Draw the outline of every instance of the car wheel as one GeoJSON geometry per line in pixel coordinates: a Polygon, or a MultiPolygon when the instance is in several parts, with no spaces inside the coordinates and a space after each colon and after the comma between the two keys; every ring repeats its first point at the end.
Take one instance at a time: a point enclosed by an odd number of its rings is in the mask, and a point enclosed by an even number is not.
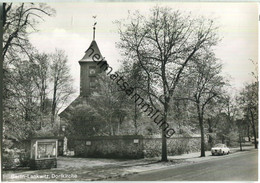
{"type": "Polygon", "coordinates": [[[231,153],[229,152],[228,150],[227,154],[231,153]]]}
{"type": "Polygon", "coordinates": [[[225,155],[225,152],[223,151],[222,155],[225,155]]]}

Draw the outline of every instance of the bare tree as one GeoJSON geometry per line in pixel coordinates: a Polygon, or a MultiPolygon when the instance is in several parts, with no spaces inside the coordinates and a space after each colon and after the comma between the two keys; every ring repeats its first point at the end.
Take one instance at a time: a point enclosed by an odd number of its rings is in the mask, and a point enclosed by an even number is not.
{"type": "Polygon", "coordinates": [[[213,100],[223,94],[223,88],[225,85],[224,78],[220,75],[222,70],[222,66],[217,61],[214,54],[208,50],[202,50],[196,54],[193,58],[194,62],[191,63],[189,69],[188,74],[185,79],[186,87],[188,94],[187,100],[188,99],[195,103],[197,111],[197,116],[199,124],[201,135],[201,157],[205,157],[205,144],[204,119],[206,108],[210,103],[213,100]]]}
{"type": "Polygon", "coordinates": [[[1,54],[4,60],[3,67],[3,82],[4,80],[3,89],[4,89],[3,94],[4,117],[5,138],[22,139],[32,135],[38,128],[39,120],[39,116],[41,116],[39,105],[39,97],[38,88],[35,80],[34,80],[39,73],[35,72],[35,67],[37,64],[34,59],[35,54],[37,52],[30,43],[27,36],[32,32],[37,31],[36,27],[40,21],[44,21],[44,18],[55,14],[55,10],[43,3],[3,3],[3,9],[1,10],[3,14],[3,51],[1,54]]]}
{"type": "Polygon", "coordinates": [[[254,66],[254,70],[252,73],[254,80],[252,83],[246,85],[241,92],[239,97],[238,98],[238,99],[240,106],[244,113],[244,115],[246,119],[244,120],[248,121],[249,126],[251,126],[254,137],[254,142],[256,150],[258,148],[258,144],[257,140],[258,136],[258,93],[258,68],[258,63],[250,59],[254,66]]]}
{"type": "Polygon", "coordinates": [[[246,85],[242,92],[241,91],[239,99],[240,101],[240,105],[244,112],[245,117],[252,129],[252,130],[254,137],[254,141],[255,147],[257,150],[257,146],[258,130],[257,132],[258,126],[258,82],[257,82],[250,84],[246,85]]]}
{"type": "Polygon", "coordinates": [[[242,142],[243,142],[242,138],[246,136],[247,130],[247,124],[246,120],[242,119],[238,119],[237,118],[236,123],[238,129],[239,139],[240,151],[244,150],[242,148],[242,142]]]}
{"type": "Polygon", "coordinates": [[[50,65],[51,81],[53,86],[52,105],[52,116],[51,120],[54,124],[55,117],[59,110],[62,106],[67,100],[75,91],[72,86],[72,78],[69,72],[70,72],[69,68],[67,64],[68,61],[64,51],[56,49],[54,54],[51,55],[51,67],[50,65]]]}
{"type": "Polygon", "coordinates": [[[15,54],[19,50],[26,53],[30,50],[28,50],[29,41],[27,36],[29,32],[36,31],[36,26],[39,22],[44,20],[43,18],[46,14],[46,16],[50,16],[55,14],[55,10],[43,3],[4,3],[3,12],[3,27],[4,32],[3,41],[4,42],[3,49],[3,57],[7,56],[6,55],[8,50],[10,50],[10,54],[15,54]]]}
{"type": "Polygon", "coordinates": [[[40,100],[40,110],[42,113],[46,113],[47,108],[46,103],[48,92],[47,93],[48,82],[50,78],[49,75],[50,70],[49,65],[50,56],[48,54],[44,53],[40,54],[41,53],[38,53],[33,56],[33,60],[31,60],[34,69],[33,72],[34,72],[32,75],[34,79],[33,80],[37,88],[38,93],[40,100]]]}
{"type": "Polygon", "coordinates": [[[143,89],[149,97],[149,100],[152,106],[160,105],[162,108],[163,122],[160,126],[162,127],[162,161],[167,161],[167,155],[166,132],[165,130],[168,114],[169,103],[174,95],[175,90],[182,77],[182,74],[187,65],[191,60],[194,54],[204,47],[213,47],[218,41],[216,33],[216,28],[213,23],[213,20],[202,18],[192,18],[191,16],[182,14],[180,11],[174,11],[170,8],[154,7],[148,17],[143,16],[137,12],[133,15],[129,14],[129,22],[118,22],[119,26],[119,31],[121,40],[117,45],[123,50],[123,54],[134,61],[138,62],[145,73],[146,85],[143,89]]]}
{"type": "MultiPolygon", "coordinates": [[[[31,45],[28,39],[28,34],[35,31],[38,23],[43,20],[44,16],[50,16],[55,14],[55,10],[43,3],[3,3],[3,47],[2,56],[4,60],[3,67],[3,82],[4,80],[3,89],[3,104],[5,112],[5,120],[12,119],[16,116],[17,121],[24,121],[24,115],[20,115],[19,109],[23,109],[27,120],[35,119],[32,116],[32,111],[36,114],[38,109],[35,102],[35,92],[28,90],[36,89],[33,83],[32,63],[29,61],[36,50],[31,45]],[[26,100],[28,100],[26,105],[26,100]]],[[[13,121],[13,125],[23,125],[13,121]]],[[[31,127],[35,127],[34,123],[31,127]]]]}
{"type": "Polygon", "coordinates": [[[9,81],[11,81],[8,86],[9,96],[8,101],[4,100],[5,111],[4,120],[3,118],[4,124],[5,129],[14,129],[15,133],[5,134],[8,135],[13,134],[13,139],[16,135],[16,138],[24,138],[30,136],[35,129],[36,131],[38,126],[36,124],[38,116],[38,98],[35,85],[33,82],[33,69],[32,64],[28,63],[28,61],[20,61],[21,62],[16,62],[14,68],[9,71],[9,81]],[[22,133],[24,135],[18,135],[22,133]]]}
{"type": "MultiPolygon", "coordinates": [[[[126,82],[130,84],[134,87],[135,91],[135,95],[138,91],[139,95],[141,91],[142,93],[142,97],[146,97],[144,92],[142,92],[141,87],[142,89],[145,85],[144,77],[143,72],[145,71],[142,71],[141,67],[138,62],[136,63],[129,63],[128,60],[125,60],[122,65],[121,70],[118,72],[128,81],[126,82]]],[[[125,102],[123,103],[127,103],[129,111],[128,112],[128,116],[133,120],[134,126],[134,133],[135,135],[139,134],[140,130],[140,128],[139,128],[141,124],[140,120],[141,116],[141,111],[138,110],[138,106],[137,103],[132,100],[127,100],[127,98],[123,98],[125,99],[125,102]]],[[[135,96],[134,100],[135,100],[139,99],[135,96]]]]}

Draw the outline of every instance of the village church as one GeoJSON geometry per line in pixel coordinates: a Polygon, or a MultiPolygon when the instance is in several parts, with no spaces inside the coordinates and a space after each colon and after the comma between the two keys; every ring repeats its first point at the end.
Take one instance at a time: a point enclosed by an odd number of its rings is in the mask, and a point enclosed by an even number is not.
{"type": "Polygon", "coordinates": [[[90,45],[86,51],[85,50],[85,54],[82,59],[78,61],[80,66],[80,93],[78,97],[66,108],[59,114],[60,120],[60,130],[61,134],[65,134],[65,132],[69,122],[65,119],[68,117],[69,112],[79,105],[87,103],[88,99],[92,93],[96,90],[97,82],[97,76],[101,73],[105,72],[107,68],[100,67],[99,64],[102,65],[108,65],[106,60],[105,59],[102,55],[95,40],[95,27],[93,27],[93,39],[90,45]],[[96,62],[97,60],[101,63],[98,64],[96,62]],[[93,58],[93,56],[94,55],[97,57],[93,58]]]}

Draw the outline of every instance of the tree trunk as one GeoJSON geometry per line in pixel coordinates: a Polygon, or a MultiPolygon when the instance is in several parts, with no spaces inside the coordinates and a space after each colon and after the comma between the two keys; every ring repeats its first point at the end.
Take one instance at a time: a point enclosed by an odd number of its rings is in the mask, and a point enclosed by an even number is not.
{"type": "Polygon", "coordinates": [[[240,147],[240,151],[242,151],[242,142],[240,132],[239,130],[239,139],[240,147]]]}
{"type": "MultiPolygon", "coordinates": [[[[4,11],[0,11],[0,58],[0,72],[2,77],[0,79],[0,118],[2,122],[0,124],[0,129],[3,130],[3,115],[4,107],[3,103],[4,93],[3,85],[4,83],[3,78],[4,74],[3,67],[3,63],[4,59],[3,54],[3,27],[5,23],[5,17],[6,19],[4,12],[5,10],[5,3],[1,3],[0,5],[0,9],[4,11]]],[[[4,134],[2,130],[2,135],[3,135],[4,134]]],[[[3,149],[4,148],[0,149],[3,150],[3,149]]],[[[2,162],[2,159],[1,160],[2,162]]]]}
{"type": "Polygon", "coordinates": [[[166,135],[165,137],[166,131],[165,133],[164,126],[166,125],[163,125],[162,134],[162,154],[161,161],[167,162],[168,161],[167,154],[167,146],[166,135]]]}
{"type": "Polygon", "coordinates": [[[109,118],[110,132],[110,136],[114,136],[114,130],[112,122],[112,117],[110,113],[109,118]]]}
{"type": "Polygon", "coordinates": [[[205,145],[204,132],[203,117],[202,111],[200,109],[200,105],[201,104],[197,103],[197,111],[199,123],[201,134],[201,157],[205,157],[205,145]]]}
{"type": "Polygon", "coordinates": [[[201,137],[201,157],[205,157],[205,144],[204,133],[204,129],[203,120],[204,119],[200,118],[200,123],[201,137]]]}
{"type": "Polygon", "coordinates": [[[247,131],[248,141],[251,142],[250,131],[250,124],[248,122],[247,128],[248,126],[247,131]]]}
{"type": "MultiPolygon", "coordinates": [[[[212,124],[210,119],[208,117],[208,129],[209,133],[213,133],[212,124]]],[[[210,144],[210,148],[214,147],[213,146],[213,139],[211,135],[209,135],[208,143],[210,144]]]]}
{"type": "MultiPolygon", "coordinates": [[[[138,129],[137,124],[137,106],[136,102],[135,102],[134,103],[134,120],[135,134],[136,135],[138,134],[138,130],[137,127],[138,129]]],[[[136,101],[136,97],[137,99],[136,94],[136,87],[135,90],[135,101],[136,101]]]]}
{"type": "Polygon", "coordinates": [[[120,122],[118,122],[117,127],[117,135],[119,135],[120,131],[120,122]]]}
{"type": "Polygon", "coordinates": [[[52,126],[54,124],[54,120],[56,108],[56,99],[57,87],[57,83],[56,85],[57,81],[55,77],[54,86],[53,96],[52,107],[52,114],[51,118],[52,126]]]}
{"type": "Polygon", "coordinates": [[[168,161],[167,154],[167,146],[166,131],[163,129],[165,129],[167,121],[168,109],[168,101],[169,103],[168,98],[165,102],[164,107],[164,122],[165,122],[162,127],[162,154],[161,161],[167,162],[168,161]]]}
{"type": "Polygon", "coordinates": [[[40,100],[41,104],[41,111],[43,114],[46,110],[46,103],[45,105],[46,99],[46,85],[45,87],[46,84],[45,79],[42,79],[42,83],[41,92],[40,91],[41,95],[41,98],[40,96],[41,102],[40,100]]]}
{"type": "Polygon", "coordinates": [[[111,125],[111,133],[113,137],[114,135],[114,131],[112,123],[111,125]]]}
{"type": "Polygon", "coordinates": [[[254,138],[255,149],[257,149],[257,145],[258,147],[257,142],[257,138],[255,126],[254,118],[252,110],[250,110],[251,117],[252,121],[252,127],[254,138]]]}

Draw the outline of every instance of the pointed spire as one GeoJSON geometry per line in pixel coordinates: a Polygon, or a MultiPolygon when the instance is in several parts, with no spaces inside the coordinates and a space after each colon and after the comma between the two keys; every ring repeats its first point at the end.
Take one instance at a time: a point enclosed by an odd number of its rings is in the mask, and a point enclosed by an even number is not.
{"type": "MultiPolygon", "coordinates": [[[[97,44],[95,40],[95,27],[97,23],[98,22],[94,22],[93,27],[93,39],[89,47],[85,52],[85,53],[84,57],[78,62],[92,62],[93,60],[92,56],[95,54],[99,55],[100,59],[99,57],[99,60],[104,60],[104,58],[101,54],[97,44]]],[[[93,16],[93,17],[95,20],[97,16],[93,16]]]]}
{"type": "Polygon", "coordinates": [[[93,27],[93,40],[95,40],[95,27],[93,27]]]}
{"type": "Polygon", "coordinates": [[[89,62],[93,61],[92,55],[93,56],[95,54],[96,54],[100,55],[100,59],[98,60],[102,60],[103,58],[102,54],[101,53],[95,40],[93,40],[90,45],[88,49],[85,51],[85,55],[84,56],[79,62],[89,62]]]}
{"type": "Polygon", "coordinates": [[[93,30],[93,40],[95,40],[95,30],[96,28],[95,27],[97,23],[95,20],[97,16],[93,16],[94,21],[93,30]]]}

